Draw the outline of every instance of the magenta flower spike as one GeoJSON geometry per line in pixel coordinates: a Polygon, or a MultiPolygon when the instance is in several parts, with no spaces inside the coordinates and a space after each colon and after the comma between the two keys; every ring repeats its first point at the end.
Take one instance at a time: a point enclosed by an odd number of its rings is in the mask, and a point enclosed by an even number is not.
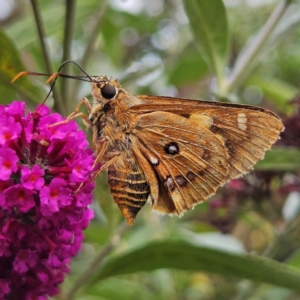
{"type": "Polygon", "coordinates": [[[87,148],[88,144],[83,131],[79,130],[77,124],[73,121],[53,127],[49,126],[64,119],[57,113],[50,114],[49,108],[44,105],[39,105],[34,112],[25,113],[25,103],[16,101],[9,105],[0,107],[0,299],[45,299],[60,292],[58,286],[64,279],[65,274],[69,271],[70,260],[80,249],[83,238],[83,229],[87,227],[93,215],[93,211],[87,206],[91,204],[94,184],[90,183],[94,159],[92,150],[87,148]]]}

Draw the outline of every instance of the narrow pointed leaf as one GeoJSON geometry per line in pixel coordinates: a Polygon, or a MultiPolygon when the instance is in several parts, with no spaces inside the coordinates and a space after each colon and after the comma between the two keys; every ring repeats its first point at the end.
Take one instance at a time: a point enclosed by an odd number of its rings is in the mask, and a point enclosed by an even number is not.
{"type": "Polygon", "coordinates": [[[265,158],[261,161],[258,162],[255,166],[255,170],[259,170],[288,171],[295,171],[300,169],[300,151],[298,148],[288,147],[275,147],[270,150],[271,151],[266,152],[265,158]]]}
{"type": "Polygon", "coordinates": [[[251,78],[247,81],[247,85],[252,85],[256,86],[261,89],[266,97],[275,104],[277,109],[279,109],[284,112],[288,113],[292,112],[292,107],[286,103],[300,93],[299,88],[286,81],[277,78],[261,76],[256,76],[251,78]]]}
{"type": "Polygon", "coordinates": [[[194,34],[195,40],[201,52],[209,67],[217,74],[218,78],[223,77],[224,68],[226,64],[228,44],[228,29],[226,13],[224,4],[222,0],[184,0],[185,9],[190,22],[190,25],[194,34]]]}
{"type": "Polygon", "coordinates": [[[32,85],[27,77],[22,77],[14,83],[11,83],[11,80],[20,72],[26,70],[21,60],[17,49],[14,43],[4,32],[0,30],[0,90],[1,96],[0,103],[4,104],[9,103],[16,98],[16,94],[21,94],[25,99],[36,103],[40,103],[43,99],[39,99],[38,95],[41,94],[39,89],[32,85]]]}
{"type": "Polygon", "coordinates": [[[240,255],[209,248],[199,246],[178,240],[179,241],[167,241],[151,243],[139,248],[111,258],[106,261],[96,275],[93,282],[112,276],[134,273],[144,271],[151,271],[163,268],[173,268],[182,270],[205,271],[215,273],[226,276],[249,279],[254,281],[263,282],[285,287],[300,291],[300,271],[296,268],[271,260],[271,259],[248,255],[240,255]]]}

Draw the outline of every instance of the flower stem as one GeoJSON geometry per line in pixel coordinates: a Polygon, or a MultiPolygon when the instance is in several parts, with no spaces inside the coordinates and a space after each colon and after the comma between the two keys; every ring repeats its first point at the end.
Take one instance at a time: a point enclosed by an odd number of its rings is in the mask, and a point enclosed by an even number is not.
{"type": "Polygon", "coordinates": [[[101,252],[95,257],[87,268],[83,271],[79,277],[75,282],[72,287],[66,295],[61,298],[67,300],[74,299],[75,295],[79,288],[83,286],[90,278],[93,273],[97,270],[103,261],[107,256],[110,253],[120,244],[121,237],[128,227],[127,223],[124,221],[119,227],[116,232],[111,239],[103,248],[101,252]]]}
{"type": "Polygon", "coordinates": [[[270,36],[274,29],[281,19],[289,5],[289,1],[281,1],[260,31],[253,40],[250,44],[248,48],[246,48],[244,53],[237,62],[234,68],[231,76],[228,82],[227,88],[224,89],[225,93],[229,94],[235,90],[247,77],[254,67],[256,66],[262,52],[267,43],[270,36]]]}
{"type": "Polygon", "coordinates": [[[300,242],[299,238],[300,232],[300,216],[287,225],[285,231],[278,235],[274,242],[267,248],[262,255],[273,259],[279,261],[286,261],[290,257],[297,251],[300,249],[300,242]],[[284,247],[281,246],[284,245],[284,247]]]}
{"type": "Polygon", "coordinates": [[[94,16],[95,22],[95,23],[94,27],[90,33],[86,48],[80,63],[81,67],[85,68],[88,60],[90,57],[93,51],[94,46],[100,31],[100,28],[103,20],[103,16],[106,10],[107,4],[107,0],[104,0],[102,5],[101,9],[99,9],[95,17],[94,16]]]}
{"type": "MultiPolygon", "coordinates": [[[[103,0],[102,6],[97,12],[93,19],[95,19],[94,26],[91,31],[85,49],[84,53],[80,61],[80,65],[84,70],[86,66],[89,59],[90,59],[93,52],[96,41],[100,31],[100,28],[102,24],[103,16],[106,10],[107,4],[107,0],[103,0]]],[[[77,82],[73,82],[72,92],[70,96],[71,99],[75,99],[78,91],[79,85],[77,82]]]]}
{"type": "MultiPolygon", "coordinates": [[[[37,0],[31,0],[31,3],[35,19],[37,29],[40,43],[42,50],[44,60],[47,72],[51,74],[53,73],[53,69],[52,69],[50,56],[47,49],[45,41],[45,35],[46,37],[44,26],[41,15],[37,0]]],[[[60,113],[64,115],[66,114],[64,103],[62,101],[61,97],[58,92],[56,88],[54,86],[53,91],[53,96],[55,104],[55,110],[60,113]]]]}
{"type": "MultiPolygon", "coordinates": [[[[65,24],[64,33],[63,48],[62,63],[66,61],[72,59],[71,54],[71,49],[72,43],[75,24],[76,1],[72,0],[65,0],[66,7],[65,24]]],[[[63,79],[62,77],[62,96],[66,103],[67,112],[70,113],[69,112],[73,111],[74,107],[74,102],[72,98],[67,96],[69,96],[69,80],[67,79],[63,79]]],[[[64,67],[65,73],[68,74],[70,73],[70,64],[66,64],[64,67]]]]}

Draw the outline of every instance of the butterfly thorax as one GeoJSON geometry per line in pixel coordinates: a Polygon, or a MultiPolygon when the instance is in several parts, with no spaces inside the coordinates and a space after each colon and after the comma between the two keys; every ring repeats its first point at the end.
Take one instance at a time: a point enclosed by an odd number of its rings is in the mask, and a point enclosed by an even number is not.
{"type": "Polygon", "coordinates": [[[135,97],[122,88],[117,80],[112,80],[105,77],[98,77],[96,82],[92,84],[92,95],[95,97],[89,117],[90,122],[92,127],[94,127],[96,138],[98,141],[104,138],[108,140],[108,145],[107,152],[121,152],[121,153],[130,149],[130,134],[135,123],[135,116],[129,112],[129,108],[136,104],[140,104],[141,100],[135,97]],[[107,99],[106,97],[111,97],[111,99],[107,99]]]}

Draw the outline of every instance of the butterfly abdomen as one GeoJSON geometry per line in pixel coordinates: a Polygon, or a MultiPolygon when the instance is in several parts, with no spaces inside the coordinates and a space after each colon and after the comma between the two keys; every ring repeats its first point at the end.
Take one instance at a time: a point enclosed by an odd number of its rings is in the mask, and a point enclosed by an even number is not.
{"type": "Polygon", "coordinates": [[[129,172],[124,173],[115,169],[113,166],[108,169],[108,182],[112,196],[113,196],[114,200],[118,205],[123,215],[127,220],[128,224],[132,224],[136,216],[139,211],[145,204],[148,198],[150,191],[149,186],[145,179],[144,173],[139,169],[129,172]]]}

